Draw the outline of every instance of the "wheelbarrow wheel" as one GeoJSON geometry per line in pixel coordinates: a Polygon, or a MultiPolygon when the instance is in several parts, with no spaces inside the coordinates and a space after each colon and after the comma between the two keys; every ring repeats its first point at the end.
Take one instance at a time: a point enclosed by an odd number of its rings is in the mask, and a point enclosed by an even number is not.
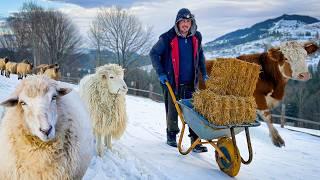
{"type": "Polygon", "coordinates": [[[219,155],[217,151],[215,151],[215,155],[216,161],[221,171],[222,171],[232,177],[236,176],[238,173],[240,169],[241,163],[241,159],[240,154],[238,148],[234,149],[236,148],[233,146],[232,140],[231,138],[223,137],[224,138],[220,138],[217,143],[218,148],[219,148],[228,160],[230,162],[225,161],[222,157],[219,157],[219,155]]]}

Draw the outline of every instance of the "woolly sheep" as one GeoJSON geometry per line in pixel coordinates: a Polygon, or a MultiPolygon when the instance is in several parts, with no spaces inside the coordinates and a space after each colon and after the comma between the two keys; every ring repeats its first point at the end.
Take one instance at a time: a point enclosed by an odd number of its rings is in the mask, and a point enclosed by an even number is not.
{"type": "Polygon", "coordinates": [[[27,76],[27,74],[31,74],[32,72],[33,64],[28,62],[21,62],[23,63],[18,63],[17,65],[17,69],[18,79],[24,79],[22,78],[27,76]]]}
{"type": "Polygon", "coordinates": [[[40,75],[44,73],[46,69],[47,66],[50,66],[47,64],[41,64],[37,66],[36,65],[35,72],[36,70],[36,74],[40,75]]]}
{"type": "Polygon", "coordinates": [[[84,101],[87,105],[89,110],[93,126],[93,130],[96,140],[96,149],[99,156],[102,157],[103,155],[103,149],[106,145],[108,149],[112,148],[111,142],[111,138],[115,139],[119,139],[122,135],[126,127],[127,118],[126,109],[125,99],[125,95],[127,91],[127,86],[123,80],[124,76],[124,71],[119,65],[113,64],[109,64],[97,68],[95,74],[88,75],[81,79],[79,86],[79,92],[80,96],[84,101]]]}
{"type": "Polygon", "coordinates": [[[42,64],[38,65],[35,69],[36,73],[37,74],[39,75],[44,74],[44,72],[48,69],[56,67],[59,68],[59,65],[57,64],[49,64],[51,65],[47,64],[42,64]]]}
{"type": "Polygon", "coordinates": [[[16,74],[17,68],[17,63],[13,62],[7,62],[6,65],[5,76],[9,78],[11,73],[16,74]]]}
{"type": "Polygon", "coordinates": [[[52,80],[45,76],[29,76],[20,82],[15,91],[7,100],[0,104],[6,106],[6,111],[1,123],[0,130],[0,179],[20,179],[24,180],[39,179],[80,179],[84,174],[89,164],[94,152],[93,143],[93,137],[90,124],[89,115],[78,94],[69,88],[65,88],[56,81],[52,80]]]}
{"type": "Polygon", "coordinates": [[[45,75],[51,78],[51,79],[58,80],[61,78],[61,74],[59,70],[59,66],[55,66],[52,68],[47,68],[44,73],[44,75],[45,75]]]}
{"type": "Polygon", "coordinates": [[[8,58],[0,58],[0,74],[3,75],[4,75],[5,70],[6,66],[7,61],[8,63],[8,58]]]}

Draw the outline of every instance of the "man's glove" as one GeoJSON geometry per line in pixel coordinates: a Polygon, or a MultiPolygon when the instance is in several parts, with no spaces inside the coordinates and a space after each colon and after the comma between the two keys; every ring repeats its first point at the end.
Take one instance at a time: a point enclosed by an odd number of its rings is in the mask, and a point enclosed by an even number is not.
{"type": "Polygon", "coordinates": [[[167,75],[161,75],[160,74],[159,79],[161,83],[161,84],[165,84],[166,81],[168,81],[167,75]]]}
{"type": "Polygon", "coordinates": [[[206,82],[209,78],[209,76],[208,75],[204,75],[203,78],[204,81],[206,82]]]}

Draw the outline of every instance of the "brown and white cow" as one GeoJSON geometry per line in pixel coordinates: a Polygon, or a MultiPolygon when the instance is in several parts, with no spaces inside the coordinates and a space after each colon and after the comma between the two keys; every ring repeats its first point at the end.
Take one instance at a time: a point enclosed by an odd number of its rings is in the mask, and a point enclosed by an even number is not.
{"type": "MultiPolygon", "coordinates": [[[[267,52],[258,54],[242,55],[236,58],[245,61],[258,64],[261,66],[261,70],[254,94],[257,105],[257,114],[267,123],[272,141],[274,145],[280,147],[285,145],[284,141],[281,137],[278,132],[272,124],[272,119],[270,111],[273,108],[277,106],[284,96],[286,83],[289,79],[303,81],[310,79],[310,76],[306,62],[307,55],[311,54],[318,50],[319,47],[314,43],[308,42],[310,43],[301,44],[293,41],[289,41],[281,44],[279,48],[270,48],[267,52]]],[[[210,77],[212,67],[212,61],[206,61],[206,67],[210,77]]],[[[200,84],[200,89],[204,89],[205,87],[203,80],[200,84]]]]}

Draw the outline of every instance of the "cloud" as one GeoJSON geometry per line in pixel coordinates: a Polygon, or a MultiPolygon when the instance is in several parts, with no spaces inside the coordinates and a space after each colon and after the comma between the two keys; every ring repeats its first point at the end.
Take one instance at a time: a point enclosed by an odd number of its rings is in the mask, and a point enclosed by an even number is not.
{"type": "MultiPolygon", "coordinates": [[[[116,5],[111,2],[118,2],[115,4],[125,4],[127,9],[137,16],[145,26],[152,26],[154,31],[154,39],[157,40],[158,36],[171,28],[174,24],[176,14],[179,9],[184,7],[189,8],[196,18],[198,26],[198,30],[203,34],[203,42],[211,41],[220,36],[232,31],[242,28],[250,27],[256,23],[272,18],[275,18],[284,14],[296,14],[312,16],[316,18],[320,18],[320,4],[318,0],[303,0],[305,1],[295,0],[282,1],[274,0],[203,0],[200,1],[196,0],[161,0],[150,1],[138,0],[133,1],[123,0],[112,1],[100,0],[78,0],[75,6],[70,4],[61,9],[72,18],[80,28],[83,33],[87,32],[90,22],[92,21],[101,5],[116,5]],[[87,7],[95,7],[93,8],[85,8],[87,7]]],[[[65,2],[74,2],[77,0],[65,0],[65,2]]]]}
{"type": "Polygon", "coordinates": [[[186,7],[190,9],[195,16],[197,21],[199,31],[202,32],[203,36],[204,42],[210,41],[226,33],[242,28],[250,27],[256,23],[263,21],[270,18],[274,18],[283,15],[284,13],[291,14],[299,14],[313,16],[319,19],[320,15],[319,8],[320,10],[320,5],[319,1],[313,0],[298,1],[298,0],[281,1],[273,0],[246,0],[242,1],[230,0],[200,0],[202,1],[194,0],[185,1],[183,0],[176,0],[174,1],[148,3],[143,3],[137,6],[131,8],[145,23],[153,25],[156,33],[161,33],[172,26],[177,12],[182,7],[186,7]]]}
{"type": "Polygon", "coordinates": [[[111,6],[115,5],[123,7],[129,7],[135,4],[136,3],[143,2],[147,0],[46,0],[49,1],[63,2],[66,3],[75,4],[82,7],[87,8],[93,8],[103,6],[111,6]]]}

